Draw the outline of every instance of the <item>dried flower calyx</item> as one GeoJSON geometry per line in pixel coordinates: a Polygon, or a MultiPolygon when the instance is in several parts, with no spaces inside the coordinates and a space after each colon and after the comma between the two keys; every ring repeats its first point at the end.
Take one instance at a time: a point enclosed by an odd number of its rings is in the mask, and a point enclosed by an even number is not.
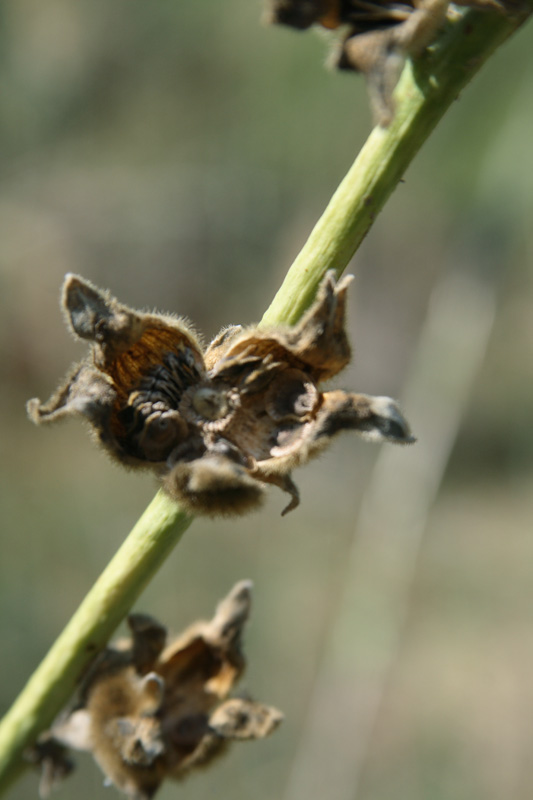
{"type": "Polygon", "coordinates": [[[319,383],[336,375],[350,360],[351,352],[345,330],[345,304],[350,275],[336,285],[333,273],[326,274],[313,305],[295,327],[266,329],[235,326],[223,330],[204,351],[192,328],[180,318],[134,311],[76,275],[67,275],[63,291],[63,305],[73,333],[91,343],[89,357],[75,367],[47,404],[35,399],[28,402],[28,413],[35,423],[49,422],[71,415],[86,417],[106,451],[125,465],[151,468],[160,478],[166,491],[193,513],[222,514],[243,513],[261,504],[266,484],[275,484],[292,495],[285,512],[299,505],[298,491],[291,478],[291,471],[325,449],[336,432],[350,428],[369,441],[413,442],[409,427],[393,399],[339,391],[320,392],[319,383]]]}
{"type": "Polygon", "coordinates": [[[241,648],[241,634],[249,613],[252,583],[243,580],[220,602],[212,621],[193,624],[176,640],[165,646],[166,630],[154,620],[144,615],[131,615],[128,621],[132,632],[132,641],[122,642],[100,654],[81,687],[79,705],[57,721],[31,754],[42,766],[41,794],[46,795],[52,787],[67,771],[66,747],[90,751],[109,781],[134,800],[149,800],[165,778],[180,779],[196,768],[208,766],[234,740],[260,739],[270,734],[282,720],[282,714],[275,709],[247,699],[228,698],[231,689],[243,673],[245,661],[241,648]]]}
{"type": "MultiPolygon", "coordinates": [[[[343,32],[331,59],[332,65],[340,69],[361,72],[366,78],[375,123],[387,126],[394,116],[393,92],[407,58],[418,55],[431,43],[444,24],[450,5],[449,0],[344,0],[267,0],[265,17],[267,22],[281,24],[303,30],[315,25],[328,29],[339,29],[343,32]]],[[[516,11],[519,2],[513,0],[455,0],[457,5],[486,9],[516,11]]]]}

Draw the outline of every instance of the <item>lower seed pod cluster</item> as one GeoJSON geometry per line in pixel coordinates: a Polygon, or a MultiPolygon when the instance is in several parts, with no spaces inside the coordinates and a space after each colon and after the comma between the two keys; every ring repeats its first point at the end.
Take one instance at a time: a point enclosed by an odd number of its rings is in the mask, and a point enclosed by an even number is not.
{"type": "Polygon", "coordinates": [[[46,797],[55,784],[73,768],[67,749],[85,750],[91,753],[108,780],[133,800],[150,800],[165,779],[181,779],[197,768],[207,767],[235,741],[261,739],[273,732],[284,717],[279,711],[256,701],[230,696],[230,692],[243,673],[246,664],[242,649],[242,631],[249,614],[252,583],[241,580],[219,604],[211,621],[195,623],[168,645],[166,629],[149,616],[134,614],[128,619],[133,638],[103,651],[92,666],[80,689],[78,702],[55,723],[27,756],[42,769],[41,796],[46,797]]]}

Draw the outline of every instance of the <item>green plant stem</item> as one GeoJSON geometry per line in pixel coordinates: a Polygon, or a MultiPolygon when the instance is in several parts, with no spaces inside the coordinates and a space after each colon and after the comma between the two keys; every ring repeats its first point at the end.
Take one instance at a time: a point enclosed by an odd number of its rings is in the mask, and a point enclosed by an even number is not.
{"type": "Polygon", "coordinates": [[[371,227],[379,212],[401,179],[411,161],[449,107],[491,54],[526,20],[532,9],[530,5],[522,7],[520,14],[513,18],[492,12],[468,11],[447,26],[437,43],[414,62],[407,63],[395,92],[396,114],[389,128],[376,127],[371,133],[352,166],[335,193],[288,272],[277,294],[261,320],[264,325],[284,323],[294,324],[311,303],[323,275],[329,270],[341,274],[371,227]]]}
{"type": "MultiPolygon", "coordinates": [[[[525,9],[519,17],[511,19],[498,14],[469,11],[457,21],[449,23],[438,44],[414,63],[406,66],[396,92],[397,109],[394,121],[388,128],[374,130],[290,269],[280,289],[262,320],[262,325],[294,324],[309,305],[325,272],[331,268],[340,275],[418,150],[452,102],[489,56],[529,15],[525,9]]],[[[0,793],[8,787],[23,767],[22,752],[50,722],[69,698],[79,678],[97,650],[102,647],[193,520],[160,492],[145,512],[0,724],[0,793]]]]}
{"type": "Polygon", "coordinates": [[[150,579],[157,571],[190,524],[193,518],[182,511],[160,490],[140,518],[130,534],[84,600],[0,724],[0,791],[7,788],[23,767],[21,756],[24,749],[42,730],[48,726],[72,694],[81,675],[93,657],[103,646],[127,613],[150,579]]]}

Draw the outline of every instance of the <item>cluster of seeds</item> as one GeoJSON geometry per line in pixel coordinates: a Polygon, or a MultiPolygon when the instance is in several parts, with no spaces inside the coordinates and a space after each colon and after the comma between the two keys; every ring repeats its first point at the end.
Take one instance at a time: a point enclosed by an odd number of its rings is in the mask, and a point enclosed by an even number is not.
{"type": "Polygon", "coordinates": [[[291,495],[284,513],[298,506],[299,496],[291,471],[322,452],[337,432],[351,429],[369,441],[413,442],[408,425],[394,400],[337,390],[321,391],[320,384],[338,374],[348,363],[352,354],[345,329],[346,294],[351,277],[336,282],[331,272],[323,280],[314,303],[295,328],[225,328],[205,350],[190,325],[182,319],[164,314],[147,314],[131,309],[78,276],[68,275],[63,288],[63,306],[74,334],[90,342],[90,353],[70,374],[46,404],[34,398],[27,406],[34,423],[52,422],[72,414],[87,418],[99,442],[115,458],[129,467],[149,468],[157,475],[166,491],[193,513],[230,515],[248,512],[260,505],[269,484],[276,485],[291,495]]]}

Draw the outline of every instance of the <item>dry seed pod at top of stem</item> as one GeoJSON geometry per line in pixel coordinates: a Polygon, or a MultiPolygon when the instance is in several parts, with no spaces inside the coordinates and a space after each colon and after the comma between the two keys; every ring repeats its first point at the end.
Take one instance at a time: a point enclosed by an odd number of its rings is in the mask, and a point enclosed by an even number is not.
{"type": "Polygon", "coordinates": [[[314,303],[295,327],[223,329],[205,351],[194,332],[184,320],[168,315],[148,314],[132,310],[78,276],[67,275],[63,290],[63,307],[74,334],[90,342],[89,356],[74,368],[47,404],[35,399],[28,402],[28,413],[35,423],[51,422],[70,415],[82,415],[90,424],[99,441],[112,456],[127,466],[151,468],[159,477],[165,490],[189,511],[214,515],[244,513],[260,504],[267,484],[274,484],[292,495],[286,511],[298,506],[298,491],[292,480],[291,470],[323,451],[338,431],[352,429],[369,441],[413,442],[409,427],[393,399],[338,391],[320,391],[320,383],[335,376],[350,360],[351,352],[345,329],[346,294],[351,276],[336,283],[332,272],[327,274],[320,286],[314,303]]]}
{"type": "Polygon", "coordinates": [[[230,692],[246,668],[241,646],[242,631],[248,617],[251,598],[251,582],[241,580],[220,603],[212,620],[193,624],[178,638],[166,645],[166,630],[152,618],[136,614],[128,618],[133,640],[119,642],[99,655],[80,687],[80,699],[74,708],[60,718],[28,754],[29,759],[41,766],[41,796],[47,796],[50,790],[72,767],[66,748],[89,751],[111,783],[133,800],[150,800],[165,779],[181,779],[197,768],[208,766],[226,750],[231,741],[259,739],[269,735],[282,720],[282,714],[275,709],[248,699],[229,698],[230,692]]]}
{"type": "MultiPolygon", "coordinates": [[[[301,30],[317,25],[327,29],[338,29],[341,34],[331,58],[332,65],[340,69],[361,72],[366,78],[375,123],[387,127],[394,115],[393,92],[407,58],[419,54],[432,43],[445,22],[450,5],[448,0],[352,0],[267,0],[265,18],[267,22],[286,25],[301,30]]],[[[514,13],[519,9],[519,0],[458,0],[457,5],[514,13]]]]}

